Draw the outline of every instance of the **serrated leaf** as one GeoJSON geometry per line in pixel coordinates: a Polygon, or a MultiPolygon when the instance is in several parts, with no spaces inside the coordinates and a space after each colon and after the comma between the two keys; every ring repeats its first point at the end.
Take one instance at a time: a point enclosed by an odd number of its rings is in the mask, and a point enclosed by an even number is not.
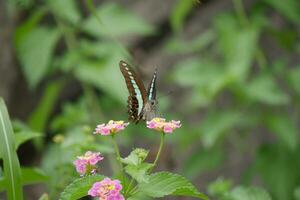
{"type": "Polygon", "coordinates": [[[15,150],[15,142],[14,135],[12,127],[6,107],[3,99],[0,97],[0,155],[3,160],[4,178],[5,186],[7,194],[7,198],[10,200],[17,200],[15,199],[22,200],[23,198],[23,194],[21,180],[21,174],[20,165],[17,154],[15,150]]]}
{"type": "Polygon", "coordinates": [[[94,15],[90,16],[83,24],[83,29],[87,32],[97,37],[101,36],[105,36],[110,37],[112,36],[116,37],[133,34],[145,35],[153,33],[154,28],[139,17],[117,4],[111,3],[107,3],[96,9],[97,14],[101,20],[101,25],[94,15]]]}
{"type": "Polygon", "coordinates": [[[59,17],[72,23],[75,24],[81,19],[81,17],[80,13],[76,4],[77,2],[74,0],[48,0],[47,2],[50,7],[55,14],[59,17]]]}
{"type": "Polygon", "coordinates": [[[45,27],[36,27],[22,37],[18,39],[16,45],[17,55],[21,63],[22,70],[31,88],[35,87],[41,80],[46,74],[49,69],[50,64],[54,51],[55,46],[58,40],[60,35],[59,31],[53,28],[45,27]]]}
{"type": "Polygon", "coordinates": [[[169,195],[173,195],[195,197],[201,199],[208,199],[206,196],[198,191],[195,186],[194,186],[185,178],[179,175],[170,173],[168,172],[158,172],[160,173],[155,173],[150,176],[148,181],[149,182],[140,184],[138,191],[152,197],[157,198],[163,197],[169,195]]]}
{"type": "Polygon", "coordinates": [[[254,187],[244,187],[240,186],[240,187],[235,188],[226,196],[226,200],[242,200],[271,200],[271,198],[269,194],[264,190],[262,188],[254,187]]]}
{"type": "Polygon", "coordinates": [[[91,175],[93,176],[88,176],[81,178],[79,178],[75,180],[65,188],[65,190],[61,193],[60,200],[72,200],[79,199],[83,197],[88,195],[88,191],[92,186],[94,183],[99,181],[103,180],[104,176],[100,175],[91,175]]]}
{"type": "Polygon", "coordinates": [[[286,146],[292,150],[294,150],[297,148],[298,140],[298,132],[296,123],[292,121],[292,120],[289,116],[282,113],[278,115],[274,114],[267,116],[266,121],[267,126],[272,133],[276,134],[277,138],[278,138],[278,142],[285,144],[286,146]]]}
{"type": "Polygon", "coordinates": [[[149,151],[146,150],[141,148],[137,148],[133,150],[126,158],[122,158],[121,161],[123,163],[129,165],[137,165],[142,164],[142,163],[145,159],[147,156],[149,152],[149,151]]]}
{"type": "Polygon", "coordinates": [[[142,164],[134,165],[127,165],[125,168],[126,173],[128,174],[138,182],[140,183],[143,182],[147,182],[149,178],[148,172],[151,167],[153,167],[153,164],[147,163],[140,163],[142,164]]]}

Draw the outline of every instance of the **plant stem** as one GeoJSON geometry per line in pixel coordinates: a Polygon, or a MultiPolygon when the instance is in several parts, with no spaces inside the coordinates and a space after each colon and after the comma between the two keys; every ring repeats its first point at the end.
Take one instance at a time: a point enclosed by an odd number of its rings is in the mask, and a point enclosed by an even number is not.
{"type": "Polygon", "coordinates": [[[164,141],[164,135],[165,135],[163,131],[161,134],[161,135],[159,148],[154,162],[153,165],[154,166],[150,169],[150,173],[152,171],[155,166],[156,166],[158,161],[163,147],[164,141]]]}
{"type": "Polygon", "coordinates": [[[132,177],[131,180],[129,184],[125,193],[125,198],[126,196],[129,192],[134,181],[134,180],[132,177]]]}
{"type": "Polygon", "coordinates": [[[123,174],[123,165],[121,161],[121,158],[119,148],[114,136],[114,133],[112,136],[112,140],[115,150],[115,151],[119,165],[120,165],[120,169],[122,172],[123,174]]]}

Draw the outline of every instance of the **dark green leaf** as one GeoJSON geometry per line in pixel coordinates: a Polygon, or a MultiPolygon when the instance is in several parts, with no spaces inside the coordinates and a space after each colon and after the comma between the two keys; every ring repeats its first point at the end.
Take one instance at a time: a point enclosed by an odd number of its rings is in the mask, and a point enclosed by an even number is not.
{"type": "Polygon", "coordinates": [[[286,146],[292,150],[294,150],[297,148],[298,140],[298,132],[296,123],[287,115],[281,113],[277,115],[275,114],[269,115],[266,120],[267,126],[272,133],[276,134],[277,138],[278,138],[278,142],[285,144],[286,146]]]}
{"type": "Polygon", "coordinates": [[[201,193],[185,178],[179,175],[166,172],[160,172],[151,175],[148,182],[140,184],[140,186],[138,191],[152,197],[157,198],[164,197],[168,195],[182,196],[186,196],[193,197],[201,199],[208,199],[205,195],[201,193]]]}
{"type": "Polygon", "coordinates": [[[100,175],[91,175],[93,176],[88,176],[81,178],[79,178],[74,181],[66,187],[64,191],[61,193],[60,200],[72,200],[79,199],[83,197],[88,195],[88,191],[92,186],[95,182],[103,180],[104,176],[100,175]]]}

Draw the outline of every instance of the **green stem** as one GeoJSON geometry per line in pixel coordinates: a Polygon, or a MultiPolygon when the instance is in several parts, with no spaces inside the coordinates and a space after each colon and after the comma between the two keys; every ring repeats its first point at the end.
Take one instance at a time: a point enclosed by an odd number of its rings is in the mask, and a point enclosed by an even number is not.
{"type": "Polygon", "coordinates": [[[119,165],[120,165],[120,169],[122,172],[123,174],[123,165],[121,161],[121,158],[119,148],[114,136],[114,133],[112,136],[112,140],[115,150],[115,151],[119,165]]]}
{"type": "Polygon", "coordinates": [[[164,141],[164,135],[165,135],[163,131],[161,134],[161,135],[159,148],[154,162],[153,165],[153,166],[150,171],[152,171],[155,166],[156,166],[158,161],[163,147],[164,141]]]}
{"type": "Polygon", "coordinates": [[[129,184],[125,193],[125,198],[129,192],[134,181],[134,180],[132,177],[131,180],[129,184]]]}

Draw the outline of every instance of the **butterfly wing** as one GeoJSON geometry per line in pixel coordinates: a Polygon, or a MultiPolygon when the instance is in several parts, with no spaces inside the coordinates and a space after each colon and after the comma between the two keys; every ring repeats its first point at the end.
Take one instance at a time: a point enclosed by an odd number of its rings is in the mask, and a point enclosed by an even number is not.
{"type": "Polygon", "coordinates": [[[156,68],[153,74],[152,78],[147,91],[147,96],[148,100],[156,100],[156,86],[157,74],[157,70],[156,68]]]}
{"type": "Polygon", "coordinates": [[[134,71],[130,65],[123,61],[120,61],[119,66],[122,73],[125,79],[128,91],[129,91],[128,103],[128,107],[129,119],[137,123],[141,118],[144,106],[147,100],[147,93],[142,81],[141,80],[134,71]]]}

